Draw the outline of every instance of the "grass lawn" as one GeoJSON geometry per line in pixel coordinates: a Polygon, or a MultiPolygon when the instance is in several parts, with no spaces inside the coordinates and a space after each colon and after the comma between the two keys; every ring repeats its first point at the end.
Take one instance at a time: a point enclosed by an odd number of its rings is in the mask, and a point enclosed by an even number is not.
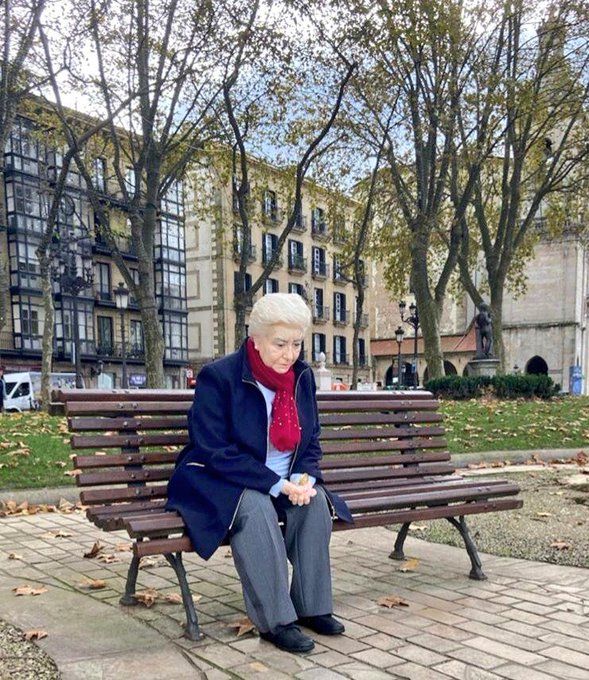
{"type": "MultiPolygon", "coordinates": [[[[475,451],[562,448],[589,446],[589,397],[558,398],[548,402],[538,401],[486,401],[442,402],[441,410],[444,414],[450,451],[456,454],[475,451]]],[[[0,489],[15,489],[62,486],[75,483],[65,473],[71,469],[69,439],[65,418],[48,416],[43,413],[34,412],[21,414],[0,414],[0,489]]]]}

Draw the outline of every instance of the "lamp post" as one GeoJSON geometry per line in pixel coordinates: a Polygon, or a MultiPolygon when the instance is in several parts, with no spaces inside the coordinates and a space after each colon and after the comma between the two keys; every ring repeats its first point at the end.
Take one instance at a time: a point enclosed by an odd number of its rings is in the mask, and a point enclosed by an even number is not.
{"type": "Polygon", "coordinates": [[[413,364],[413,387],[417,388],[419,381],[418,382],[417,363],[417,334],[420,324],[418,310],[416,305],[413,301],[409,307],[409,316],[406,318],[406,303],[402,300],[399,304],[399,309],[401,321],[412,327],[414,330],[414,341],[413,364]]]}
{"type": "Polygon", "coordinates": [[[398,347],[398,355],[397,359],[398,367],[398,381],[397,385],[398,389],[402,389],[403,385],[402,378],[402,354],[401,350],[403,338],[405,333],[402,327],[398,326],[395,332],[395,336],[398,347]]]}
{"type": "Polygon", "coordinates": [[[129,299],[129,291],[121,281],[114,290],[115,300],[116,306],[120,313],[121,325],[121,342],[122,364],[122,386],[125,390],[128,386],[127,375],[126,350],[125,323],[125,311],[127,310],[129,299]]]}
{"type": "Polygon", "coordinates": [[[56,263],[53,268],[52,279],[59,283],[61,293],[71,297],[72,301],[72,318],[71,323],[73,339],[72,350],[72,361],[75,367],[75,380],[76,388],[83,388],[78,311],[77,299],[81,292],[92,285],[94,279],[91,254],[88,252],[78,253],[77,242],[85,237],[78,238],[72,231],[60,237],[59,244],[54,253],[54,259],[56,263]]]}

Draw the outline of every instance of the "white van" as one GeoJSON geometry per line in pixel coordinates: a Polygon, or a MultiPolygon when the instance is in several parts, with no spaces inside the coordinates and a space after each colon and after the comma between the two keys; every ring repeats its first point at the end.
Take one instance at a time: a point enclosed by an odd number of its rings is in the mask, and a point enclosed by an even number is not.
{"type": "MultiPolygon", "coordinates": [[[[4,375],[5,389],[4,410],[20,412],[27,410],[33,410],[39,408],[39,403],[41,391],[41,372],[22,372],[18,373],[9,373],[4,375]]],[[[50,373],[51,388],[75,388],[75,373],[50,373]]]]}

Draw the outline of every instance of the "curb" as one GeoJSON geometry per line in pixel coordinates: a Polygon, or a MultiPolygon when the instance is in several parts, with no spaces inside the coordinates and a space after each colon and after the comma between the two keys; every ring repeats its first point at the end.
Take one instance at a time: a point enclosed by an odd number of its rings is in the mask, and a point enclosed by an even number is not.
{"type": "MultiPolygon", "coordinates": [[[[585,451],[581,447],[572,449],[538,449],[514,451],[500,451],[478,452],[452,455],[452,460],[458,469],[466,468],[470,465],[482,462],[490,463],[501,460],[508,460],[514,464],[520,464],[535,457],[540,461],[550,461],[556,459],[568,459],[575,458],[579,453],[585,451]]],[[[11,490],[0,490],[0,501],[15,500],[18,504],[27,501],[33,504],[57,505],[62,498],[72,503],[78,502],[80,489],[74,486],[65,486],[67,487],[41,488],[11,490]]]]}

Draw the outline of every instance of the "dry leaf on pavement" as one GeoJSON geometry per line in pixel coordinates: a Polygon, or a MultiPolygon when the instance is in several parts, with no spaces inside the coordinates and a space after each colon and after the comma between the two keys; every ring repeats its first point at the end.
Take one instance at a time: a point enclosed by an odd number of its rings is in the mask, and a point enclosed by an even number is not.
{"type": "Polygon", "coordinates": [[[228,627],[236,629],[236,636],[239,637],[245,634],[254,630],[256,626],[249,620],[250,619],[246,617],[227,624],[228,627]]]}
{"type": "Polygon", "coordinates": [[[415,571],[419,564],[419,560],[416,558],[410,558],[402,564],[398,571],[404,573],[411,572],[415,571]]]}
{"type": "Polygon", "coordinates": [[[392,595],[388,595],[382,597],[377,600],[377,604],[384,607],[391,608],[398,606],[408,607],[410,605],[401,598],[392,595]]]}
{"type": "Polygon", "coordinates": [[[48,633],[43,630],[39,630],[31,630],[25,631],[23,635],[24,639],[29,641],[36,640],[40,640],[47,637],[48,633]]]}
{"type": "Polygon", "coordinates": [[[104,554],[104,553],[99,555],[97,559],[101,562],[107,564],[109,564],[118,563],[122,561],[121,559],[113,554],[104,554]]]}
{"type": "Polygon", "coordinates": [[[176,593],[170,593],[163,596],[163,601],[173,604],[182,604],[182,597],[180,594],[176,593]]]}
{"type": "Polygon", "coordinates": [[[83,588],[87,588],[91,590],[96,590],[103,589],[107,586],[106,581],[100,579],[96,579],[84,578],[83,581],[79,582],[78,586],[83,588]]]}
{"type": "Polygon", "coordinates": [[[10,560],[23,560],[23,556],[17,553],[9,553],[8,558],[10,560]]]}
{"type": "Polygon", "coordinates": [[[65,538],[73,536],[73,533],[63,530],[56,530],[54,531],[50,531],[45,533],[40,536],[43,538],[65,538]]]}
{"type": "Polygon", "coordinates": [[[45,586],[41,586],[35,587],[28,585],[23,585],[21,586],[17,586],[12,589],[16,596],[24,596],[28,595],[35,596],[40,595],[49,591],[45,586]]]}
{"type": "Polygon", "coordinates": [[[132,544],[130,543],[117,543],[114,548],[115,552],[130,552],[132,549],[132,544]]]}
{"type": "Polygon", "coordinates": [[[89,551],[83,554],[83,557],[86,558],[91,559],[97,556],[104,548],[104,546],[99,542],[101,541],[96,541],[92,547],[89,551]]]}
{"type": "Polygon", "coordinates": [[[137,601],[149,608],[153,605],[158,598],[158,593],[156,589],[152,588],[149,588],[144,590],[136,592],[134,596],[137,601]]]}

